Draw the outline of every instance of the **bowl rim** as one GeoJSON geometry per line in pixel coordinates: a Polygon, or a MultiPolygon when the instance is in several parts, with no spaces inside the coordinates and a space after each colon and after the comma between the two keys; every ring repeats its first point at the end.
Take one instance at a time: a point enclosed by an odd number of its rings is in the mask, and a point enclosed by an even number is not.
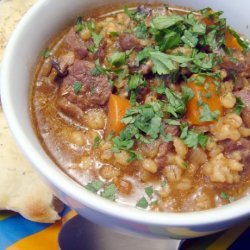
{"type": "Polygon", "coordinates": [[[46,0],[40,0],[28,11],[17,26],[11,37],[4,54],[4,58],[2,63],[1,76],[1,96],[4,113],[11,131],[17,143],[26,157],[39,172],[51,183],[58,189],[81,204],[101,213],[109,216],[136,223],[148,224],[152,225],[165,226],[187,227],[194,226],[217,224],[238,219],[242,217],[250,216],[250,197],[247,196],[227,205],[207,210],[192,212],[161,212],[147,211],[109,201],[92,193],[85,189],[62,171],[51,159],[42,157],[34,148],[28,138],[25,134],[15,114],[15,108],[12,103],[11,84],[9,81],[9,74],[11,74],[11,65],[10,60],[13,55],[13,51],[15,51],[15,47],[18,43],[18,38],[24,29],[34,20],[37,13],[48,6],[50,1],[46,0]]]}

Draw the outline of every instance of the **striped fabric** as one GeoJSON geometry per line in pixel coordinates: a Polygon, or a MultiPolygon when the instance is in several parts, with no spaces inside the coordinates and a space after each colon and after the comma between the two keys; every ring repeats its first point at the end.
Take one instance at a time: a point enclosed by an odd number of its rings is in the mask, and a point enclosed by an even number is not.
{"type": "MultiPolygon", "coordinates": [[[[0,250],[57,250],[59,249],[57,240],[59,232],[66,221],[76,215],[76,212],[66,208],[61,215],[62,216],[62,220],[54,224],[42,224],[29,221],[17,214],[13,213],[0,212],[0,250]]],[[[250,222],[246,222],[241,225],[221,233],[219,233],[209,236],[183,241],[179,250],[198,250],[202,249],[213,250],[222,250],[227,249],[231,250],[244,249],[245,243],[249,243],[250,231],[250,222]]]]}
{"type": "Polygon", "coordinates": [[[71,218],[77,214],[73,211],[70,211],[70,209],[66,208],[61,215],[63,219],[54,224],[45,224],[33,222],[27,220],[17,214],[11,213],[0,213],[0,250],[47,250],[58,250],[57,238],[61,228],[63,224],[71,218]]]}

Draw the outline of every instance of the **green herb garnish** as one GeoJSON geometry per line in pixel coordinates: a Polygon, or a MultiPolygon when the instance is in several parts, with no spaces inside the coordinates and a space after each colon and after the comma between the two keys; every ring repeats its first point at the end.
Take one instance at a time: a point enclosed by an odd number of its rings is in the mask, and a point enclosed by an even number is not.
{"type": "Polygon", "coordinates": [[[96,181],[91,182],[84,186],[86,189],[94,193],[96,193],[103,187],[104,183],[101,181],[98,180],[96,181]]]}
{"type": "Polygon", "coordinates": [[[171,90],[167,88],[166,88],[165,92],[168,102],[167,108],[166,110],[175,117],[178,118],[178,116],[184,114],[186,110],[186,106],[182,96],[178,93],[171,90]]]}
{"type": "Polygon", "coordinates": [[[148,33],[148,29],[144,23],[140,23],[139,25],[134,28],[134,32],[137,38],[142,39],[147,39],[149,34],[148,33]]]}
{"type": "Polygon", "coordinates": [[[75,24],[75,31],[78,33],[82,31],[84,27],[83,17],[78,17],[75,24]]]}
{"type": "Polygon", "coordinates": [[[75,94],[77,94],[81,91],[82,87],[82,83],[78,82],[74,82],[73,85],[73,90],[75,94]]]}
{"type": "Polygon", "coordinates": [[[146,209],[147,208],[149,204],[145,197],[143,196],[144,197],[140,198],[136,205],[138,207],[146,209]]]}
{"type": "Polygon", "coordinates": [[[236,97],[236,103],[233,110],[235,114],[236,113],[238,115],[240,115],[242,111],[246,106],[240,97],[236,97]]]}
{"type": "Polygon", "coordinates": [[[134,90],[138,88],[140,86],[145,86],[146,84],[146,82],[142,75],[138,74],[133,74],[135,75],[130,75],[128,83],[128,86],[130,90],[134,90]]]}
{"type": "Polygon", "coordinates": [[[100,146],[101,138],[98,136],[97,135],[94,139],[93,147],[94,149],[98,148],[99,144],[100,146]]]}
{"type": "Polygon", "coordinates": [[[219,110],[211,111],[208,105],[204,103],[203,102],[203,106],[202,104],[199,120],[202,122],[207,122],[214,121],[218,120],[219,114],[220,116],[220,112],[219,110]]]}
{"type": "Polygon", "coordinates": [[[102,74],[107,74],[107,71],[109,71],[105,68],[101,66],[99,59],[98,58],[95,62],[95,68],[91,70],[91,74],[95,76],[102,74]]]}
{"type": "Polygon", "coordinates": [[[166,16],[168,15],[163,15],[161,16],[156,16],[156,17],[152,19],[151,24],[152,28],[154,28],[160,30],[166,29],[177,24],[182,21],[184,21],[184,18],[182,16],[176,15],[166,16]]]}
{"type": "Polygon", "coordinates": [[[116,197],[116,193],[117,191],[116,186],[112,183],[110,184],[105,187],[104,188],[103,192],[101,192],[101,197],[108,199],[112,201],[114,201],[116,197]]]}
{"type": "Polygon", "coordinates": [[[109,63],[114,66],[118,67],[124,65],[126,62],[127,56],[126,52],[115,52],[111,55],[112,56],[108,58],[109,63]]]}
{"type": "Polygon", "coordinates": [[[150,187],[146,187],[145,190],[144,188],[145,192],[149,198],[152,198],[153,192],[154,194],[153,187],[152,186],[148,186],[150,187]]]}
{"type": "Polygon", "coordinates": [[[199,145],[203,148],[205,148],[208,141],[208,136],[203,133],[199,133],[193,130],[189,130],[188,125],[189,124],[183,124],[179,127],[181,128],[181,133],[180,137],[186,145],[190,148],[197,148],[198,144],[199,145]]]}
{"type": "Polygon", "coordinates": [[[45,58],[46,58],[50,57],[52,53],[51,52],[47,47],[43,52],[44,59],[45,58]]]}

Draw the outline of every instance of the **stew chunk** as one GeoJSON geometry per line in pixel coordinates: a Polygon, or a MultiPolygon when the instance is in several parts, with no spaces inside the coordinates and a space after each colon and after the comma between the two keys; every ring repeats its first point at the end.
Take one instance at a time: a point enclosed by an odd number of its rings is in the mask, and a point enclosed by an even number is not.
{"type": "Polygon", "coordinates": [[[106,76],[104,75],[95,76],[91,74],[91,70],[94,68],[94,64],[90,62],[86,61],[75,61],[75,63],[69,68],[69,72],[68,76],[64,78],[60,88],[58,101],[58,105],[61,110],[64,114],[76,119],[81,119],[84,111],[91,108],[96,108],[101,107],[106,104],[108,100],[111,93],[111,87],[106,76]]]}

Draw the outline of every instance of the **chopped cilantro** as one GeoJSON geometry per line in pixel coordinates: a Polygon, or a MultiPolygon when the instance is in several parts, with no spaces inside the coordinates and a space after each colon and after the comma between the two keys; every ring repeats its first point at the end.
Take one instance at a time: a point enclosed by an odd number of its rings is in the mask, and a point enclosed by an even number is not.
{"type": "Polygon", "coordinates": [[[119,32],[113,31],[109,33],[111,37],[118,37],[119,36],[119,32]]]}
{"type": "Polygon", "coordinates": [[[109,63],[114,66],[118,67],[124,65],[126,61],[127,56],[126,52],[115,52],[111,55],[112,56],[108,58],[109,63]]]}
{"type": "Polygon", "coordinates": [[[188,163],[184,161],[185,162],[182,162],[183,169],[184,167],[185,169],[188,168],[188,163]]]}
{"type": "Polygon", "coordinates": [[[156,37],[154,37],[156,41],[160,51],[165,51],[168,49],[172,49],[176,47],[181,43],[181,39],[180,35],[176,32],[171,30],[164,30],[164,34],[163,32],[159,32],[159,33],[154,36],[156,37]]]}
{"type": "Polygon", "coordinates": [[[73,83],[73,90],[75,94],[78,94],[80,91],[82,87],[82,83],[76,81],[76,82],[73,83]]]}
{"type": "Polygon", "coordinates": [[[142,12],[140,12],[136,10],[130,10],[129,11],[128,6],[124,6],[124,13],[129,16],[130,19],[138,22],[143,20],[146,16],[146,14],[142,12]]]}
{"type": "Polygon", "coordinates": [[[147,208],[149,204],[145,197],[143,196],[144,197],[140,198],[136,205],[138,207],[146,209],[147,208]]]}
{"type": "Polygon", "coordinates": [[[229,195],[225,192],[224,191],[220,193],[220,196],[222,199],[229,200],[229,195]]]}
{"type": "Polygon", "coordinates": [[[128,86],[130,90],[134,90],[138,88],[140,86],[145,86],[146,83],[142,75],[138,74],[133,74],[135,75],[130,75],[128,83],[128,86]]]}
{"type": "Polygon", "coordinates": [[[220,112],[219,110],[211,111],[208,105],[204,103],[203,102],[203,106],[202,104],[199,120],[202,122],[206,122],[218,120],[219,114],[220,116],[220,112]]]}
{"type": "Polygon", "coordinates": [[[209,46],[211,50],[212,49],[213,50],[217,48],[218,46],[217,39],[216,41],[217,30],[211,30],[213,31],[209,32],[205,38],[205,44],[209,46]]]}
{"type": "Polygon", "coordinates": [[[178,69],[178,66],[169,59],[168,55],[164,54],[166,53],[159,52],[155,51],[157,52],[149,52],[151,60],[152,60],[154,66],[153,67],[153,72],[159,74],[159,75],[168,74],[178,69]]]}
{"type": "Polygon", "coordinates": [[[166,15],[162,15],[160,16],[156,16],[156,17],[152,19],[151,23],[151,27],[152,27],[159,30],[167,29],[168,28],[175,25],[180,22],[184,20],[185,19],[181,16],[177,15],[172,15],[168,16],[166,15]]]}
{"type": "Polygon", "coordinates": [[[196,131],[192,130],[188,130],[188,124],[183,124],[179,127],[181,128],[181,133],[180,137],[186,145],[190,148],[195,148],[199,145],[203,148],[205,148],[208,141],[208,136],[202,133],[197,133],[196,131]]]}
{"type": "Polygon", "coordinates": [[[181,89],[182,89],[183,97],[184,101],[187,102],[193,98],[194,94],[193,90],[190,88],[186,86],[182,86],[181,89]]]}
{"type": "Polygon", "coordinates": [[[179,66],[179,64],[184,64],[192,61],[192,58],[186,56],[174,55],[168,55],[159,51],[155,51],[149,48],[138,54],[137,61],[143,60],[144,59],[148,57],[152,60],[153,64],[153,73],[156,73],[160,75],[167,74],[169,74],[178,70],[179,66]]]}
{"type": "Polygon", "coordinates": [[[144,39],[148,38],[148,31],[147,27],[144,23],[140,23],[139,25],[134,28],[134,32],[137,38],[138,37],[140,39],[144,39]]]}
{"type": "Polygon", "coordinates": [[[194,46],[195,48],[198,42],[198,40],[197,36],[196,36],[189,31],[187,29],[186,31],[185,29],[184,34],[181,39],[182,39],[183,42],[190,47],[194,48],[194,46]]]}
{"type": "Polygon", "coordinates": [[[92,32],[92,39],[93,37],[94,44],[96,48],[97,50],[103,37],[101,34],[98,34],[94,32],[92,32]]]}
{"type": "Polygon", "coordinates": [[[95,76],[102,74],[107,74],[107,71],[109,71],[105,68],[101,66],[99,59],[98,58],[95,62],[95,68],[91,70],[91,74],[95,76]]]}
{"type": "Polygon", "coordinates": [[[174,91],[167,88],[166,87],[165,92],[168,102],[167,108],[167,112],[168,112],[173,115],[173,116],[177,118],[179,114],[180,115],[181,113],[181,115],[185,113],[186,109],[186,107],[184,101],[182,97],[179,93],[175,92],[174,91]]]}
{"type": "Polygon", "coordinates": [[[90,20],[86,22],[86,25],[89,30],[89,31],[94,32],[95,30],[95,22],[92,20],[90,20]]]}
{"type": "Polygon", "coordinates": [[[236,103],[233,110],[235,114],[236,113],[238,115],[240,115],[242,111],[242,108],[243,110],[246,106],[240,97],[236,97],[236,103]]]}
{"type": "Polygon", "coordinates": [[[112,201],[114,201],[116,197],[116,193],[117,191],[116,186],[112,183],[108,185],[104,188],[103,192],[101,192],[101,197],[108,199],[112,201]]]}
{"type": "Polygon", "coordinates": [[[96,86],[92,83],[91,89],[91,93],[94,94],[96,90],[95,87],[96,86]]]}
{"type": "Polygon", "coordinates": [[[153,140],[158,138],[161,133],[161,125],[163,114],[162,107],[163,109],[163,102],[157,101],[146,104],[134,107],[126,111],[126,113],[122,121],[126,125],[125,129],[121,131],[119,135],[113,139],[113,146],[112,150],[115,152],[120,152],[120,150],[126,150],[131,156],[133,160],[140,158],[142,157],[132,149],[134,145],[136,139],[141,143],[148,143],[153,140]]]}
{"type": "Polygon", "coordinates": [[[77,18],[75,25],[75,30],[77,33],[82,31],[84,27],[83,19],[84,18],[80,16],[80,17],[77,18]]]}
{"type": "Polygon", "coordinates": [[[166,122],[168,125],[179,126],[181,124],[179,120],[168,119],[166,122]]]}
{"type": "Polygon", "coordinates": [[[51,52],[47,47],[43,52],[44,59],[45,58],[47,58],[51,56],[51,52]]]}
{"type": "Polygon", "coordinates": [[[199,68],[198,72],[201,68],[201,70],[211,70],[215,65],[215,54],[207,54],[202,52],[198,52],[195,50],[193,54],[193,63],[199,68]]]}
{"type": "Polygon", "coordinates": [[[153,187],[152,186],[148,186],[150,187],[146,187],[145,190],[144,188],[145,192],[149,198],[152,198],[153,193],[154,191],[153,192],[153,187]]]}
{"type": "Polygon", "coordinates": [[[138,52],[138,53],[136,57],[136,62],[139,66],[139,63],[145,59],[149,58],[150,56],[150,52],[156,51],[151,47],[145,47],[142,51],[138,52]]]}
{"type": "Polygon", "coordinates": [[[205,95],[206,98],[209,99],[210,99],[212,95],[211,96],[211,92],[207,92],[205,95]]]}
{"type": "Polygon", "coordinates": [[[109,141],[110,140],[114,137],[115,132],[112,130],[108,135],[106,139],[109,141]]]}
{"type": "Polygon", "coordinates": [[[97,135],[94,139],[93,147],[94,149],[98,148],[99,145],[101,141],[101,138],[98,136],[97,135]]]}
{"type": "Polygon", "coordinates": [[[102,188],[104,183],[102,181],[98,180],[96,181],[91,182],[84,186],[86,189],[94,193],[96,193],[102,188]]]}

